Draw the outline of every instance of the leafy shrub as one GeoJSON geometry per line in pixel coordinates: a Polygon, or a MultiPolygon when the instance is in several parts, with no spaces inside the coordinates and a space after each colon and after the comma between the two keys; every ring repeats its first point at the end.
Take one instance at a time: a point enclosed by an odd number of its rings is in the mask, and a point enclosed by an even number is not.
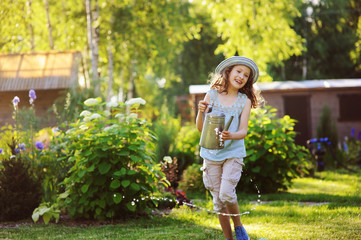
{"type": "Polygon", "coordinates": [[[276,118],[276,109],[268,107],[253,110],[250,117],[248,134],[245,140],[247,155],[245,159],[245,167],[242,179],[242,183],[238,185],[238,189],[245,191],[255,191],[255,182],[259,190],[263,193],[275,192],[280,189],[287,189],[290,185],[293,178],[300,176],[307,171],[311,157],[306,148],[295,144],[294,139],[296,133],[293,129],[295,121],[287,115],[282,118],[276,118]]]}
{"type": "Polygon", "coordinates": [[[58,137],[59,143],[62,147],[65,156],[60,158],[72,165],[68,176],[64,181],[67,197],[64,202],[64,206],[72,217],[77,218],[83,217],[99,219],[123,217],[127,215],[149,211],[154,205],[154,201],[147,197],[158,191],[159,179],[165,178],[159,167],[154,160],[154,137],[150,131],[150,125],[144,120],[137,117],[137,112],[134,112],[141,101],[131,99],[128,103],[133,109],[132,113],[125,113],[125,103],[111,104],[111,112],[102,110],[104,104],[98,99],[89,99],[84,102],[90,109],[81,113],[81,118],[69,126],[73,127],[58,137]]]}
{"type": "Polygon", "coordinates": [[[166,107],[167,106],[163,106],[161,115],[154,124],[152,128],[157,138],[156,147],[156,159],[160,162],[164,156],[169,156],[174,154],[172,154],[174,147],[174,142],[179,132],[181,123],[181,119],[172,117],[166,107]]]}
{"type": "Polygon", "coordinates": [[[189,123],[184,126],[182,126],[175,140],[175,146],[173,155],[178,158],[179,171],[181,175],[186,168],[194,163],[198,163],[201,161],[199,155],[199,151],[200,133],[194,124],[189,124],[189,123]]]}
{"type": "Polygon", "coordinates": [[[322,110],[322,111],[317,127],[316,132],[317,138],[327,138],[331,141],[331,145],[333,149],[337,149],[338,141],[338,135],[336,123],[332,117],[332,115],[331,110],[329,106],[325,105],[322,110]]]}
{"type": "Polygon", "coordinates": [[[203,183],[202,172],[200,169],[203,166],[199,164],[193,164],[189,166],[188,166],[186,170],[184,172],[181,180],[179,183],[179,189],[181,189],[187,192],[189,191],[192,192],[201,192],[205,191],[205,188],[203,183]]]}
{"type": "Polygon", "coordinates": [[[39,204],[41,200],[41,184],[39,179],[35,179],[31,171],[30,165],[22,160],[20,153],[16,149],[18,144],[13,140],[9,146],[13,155],[9,158],[1,160],[0,173],[0,221],[15,221],[24,219],[30,217],[33,211],[39,204]]]}

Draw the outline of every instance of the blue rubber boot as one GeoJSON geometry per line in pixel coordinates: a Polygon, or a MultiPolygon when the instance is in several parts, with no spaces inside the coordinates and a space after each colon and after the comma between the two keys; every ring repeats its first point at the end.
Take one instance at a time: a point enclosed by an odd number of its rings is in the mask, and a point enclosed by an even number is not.
{"type": "Polygon", "coordinates": [[[246,231],[243,226],[239,226],[235,228],[236,238],[238,240],[249,240],[249,237],[246,231]]]}

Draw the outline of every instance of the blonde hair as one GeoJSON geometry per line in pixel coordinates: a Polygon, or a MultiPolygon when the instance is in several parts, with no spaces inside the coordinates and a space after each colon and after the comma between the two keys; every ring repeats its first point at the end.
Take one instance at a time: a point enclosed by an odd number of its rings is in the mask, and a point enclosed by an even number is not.
{"type": "MultiPolygon", "coordinates": [[[[235,65],[227,67],[219,74],[211,73],[210,76],[210,88],[212,89],[216,89],[219,93],[223,93],[224,91],[227,95],[228,93],[229,81],[229,75],[235,65]]],[[[238,90],[239,92],[244,94],[250,99],[252,108],[256,108],[261,104],[264,102],[264,101],[261,95],[261,91],[254,88],[253,83],[253,75],[251,70],[251,74],[247,82],[243,87],[238,90]]]]}

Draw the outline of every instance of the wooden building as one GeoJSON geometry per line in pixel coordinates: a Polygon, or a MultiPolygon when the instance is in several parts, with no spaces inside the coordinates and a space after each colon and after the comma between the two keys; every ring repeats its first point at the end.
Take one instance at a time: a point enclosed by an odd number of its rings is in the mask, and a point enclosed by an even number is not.
{"type": "MultiPolygon", "coordinates": [[[[268,83],[257,83],[256,85],[261,91],[267,105],[271,105],[278,110],[277,114],[279,118],[288,115],[292,118],[298,121],[295,126],[295,131],[299,132],[295,140],[297,144],[305,145],[306,140],[316,137],[316,130],[324,105],[329,106],[332,112],[332,117],[336,122],[340,141],[346,136],[350,136],[352,128],[354,128],[357,136],[358,132],[361,132],[361,79],[340,79],[338,80],[319,80],[297,81],[272,82],[268,83]]],[[[192,104],[194,109],[193,114],[197,112],[197,104],[199,100],[203,99],[210,86],[206,85],[194,85],[189,88],[192,104]]]]}
{"type": "Polygon", "coordinates": [[[55,100],[64,94],[65,90],[78,85],[78,69],[81,62],[81,53],[74,51],[67,51],[65,52],[47,52],[33,53],[11,54],[0,54],[0,126],[13,123],[12,114],[13,110],[12,101],[16,95],[20,98],[19,108],[30,106],[29,99],[29,90],[36,90],[37,99],[35,101],[35,108],[37,117],[46,117],[48,113],[48,109],[52,106],[55,100]]]}

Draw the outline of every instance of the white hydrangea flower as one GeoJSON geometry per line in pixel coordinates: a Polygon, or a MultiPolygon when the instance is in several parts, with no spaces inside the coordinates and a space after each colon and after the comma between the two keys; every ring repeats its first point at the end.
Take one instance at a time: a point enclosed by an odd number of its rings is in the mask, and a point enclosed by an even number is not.
{"type": "Polygon", "coordinates": [[[87,110],[85,110],[81,112],[80,115],[80,116],[85,117],[87,117],[91,115],[92,113],[89,111],[87,110]]]}
{"type": "Polygon", "coordinates": [[[101,118],[101,115],[97,113],[92,114],[89,118],[91,120],[101,118]]]}
{"type": "Polygon", "coordinates": [[[115,124],[113,124],[113,125],[105,127],[104,130],[105,131],[109,131],[115,128],[119,127],[119,125],[115,124]]]}
{"type": "Polygon", "coordinates": [[[72,128],[66,131],[66,133],[67,135],[72,133],[76,131],[76,129],[72,128]]]}
{"type": "Polygon", "coordinates": [[[79,128],[82,130],[87,130],[89,127],[83,124],[83,126],[82,124],[79,128]]]}
{"type": "Polygon", "coordinates": [[[125,115],[121,113],[117,113],[115,116],[115,118],[123,118],[124,116],[125,115]]]}
{"type": "Polygon", "coordinates": [[[130,119],[135,118],[139,117],[138,116],[138,114],[134,113],[130,113],[132,114],[129,114],[128,118],[130,119]]]}
{"type": "Polygon", "coordinates": [[[107,117],[111,115],[110,111],[106,110],[103,112],[103,113],[105,117],[107,117]]]}
{"type": "Polygon", "coordinates": [[[107,107],[112,108],[113,107],[117,107],[118,105],[118,103],[116,102],[110,101],[112,102],[108,102],[107,105],[106,103],[107,107]]]}
{"type": "Polygon", "coordinates": [[[101,101],[101,99],[99,98],[90,98],[86,100],[85,99],[84,104],[87,106],[93,106],[98,105],[101,101]]]}
{"type": "Polygon", "coordinates": [[[172,163],[172,158],[169,156],[164,156],[163,161],[164,161],[168,163],[172,163]]]}
{"type": "Polygon", "coordinates": [[[140,104],[145,105],[146,103],[146,101],[144,99],[140,98],[133,98],[131,99],[126,101],[125,104],[129,106],[136,104],[140,104]]]}

